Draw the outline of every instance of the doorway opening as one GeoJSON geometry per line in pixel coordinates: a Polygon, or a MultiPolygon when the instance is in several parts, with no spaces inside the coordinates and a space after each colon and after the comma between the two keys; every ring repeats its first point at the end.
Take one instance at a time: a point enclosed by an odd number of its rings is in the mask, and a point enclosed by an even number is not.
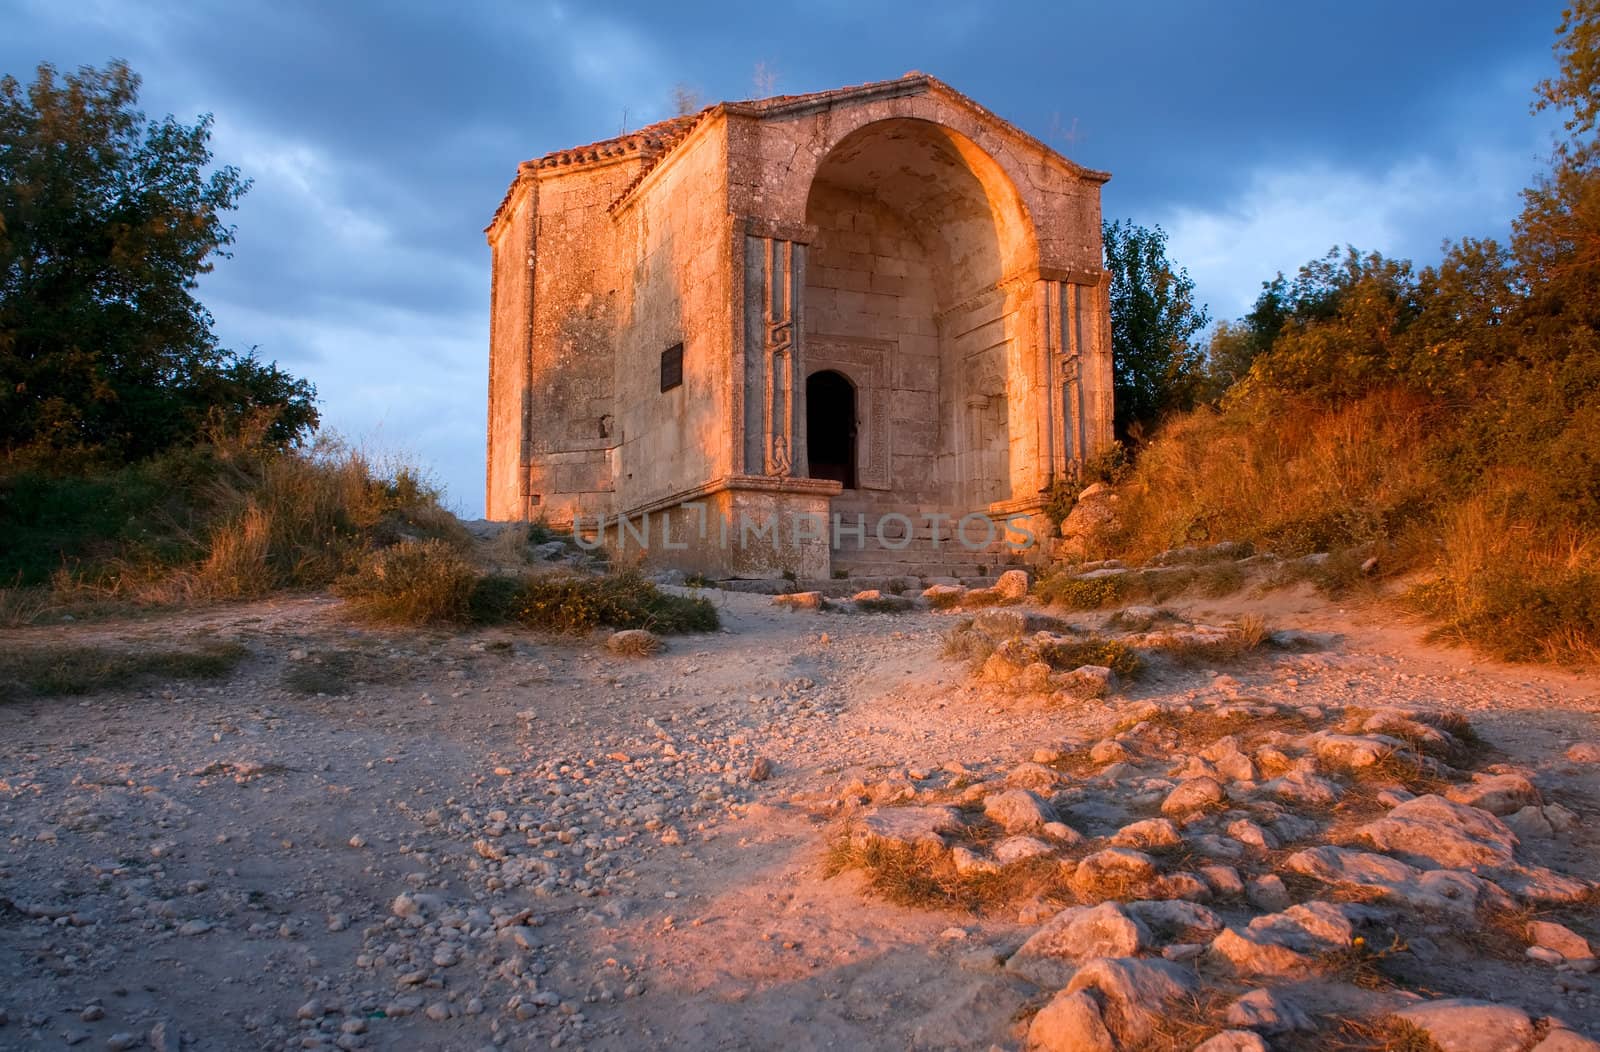
{"type": "Polygon", "coordinates": [[[856,489],[856,450],[857,440],[856,391],[849,379],[834,370],[823,370],[808,376],[806,386],[807,453],[810,477],[838,481],[846,489],[856,489]]]}

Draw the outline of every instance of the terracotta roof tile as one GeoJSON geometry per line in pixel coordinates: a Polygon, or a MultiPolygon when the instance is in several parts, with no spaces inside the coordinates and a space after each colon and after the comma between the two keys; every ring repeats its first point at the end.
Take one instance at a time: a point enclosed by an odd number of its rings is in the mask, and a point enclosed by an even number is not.
{"type": "MultiPolygon", "coordinates": [[[[612,138],[549,153],[521,164],[485,232],[492,230],[503,214],[523,174],[529,171],[592,164],[615,158],[638,156],[643,160],[641,168],[608,209],[613,211],[626,200],[659,162],[688,137],[704,118],[717,111],[760,116],[827,103],[837,99],[902,88],[907,92],[925,91],[935,86],[988,117],[1010,128],[1052,154],[1056,152],[936,78],[914,71],[899,78],[794,95],[781,95],[762,99],[719,103],[692,114],[672,117],[612,138]]],[[[1107,173],[1095,172],[1062,158],[1087,176],[1104,180],[1107,173]]]]}

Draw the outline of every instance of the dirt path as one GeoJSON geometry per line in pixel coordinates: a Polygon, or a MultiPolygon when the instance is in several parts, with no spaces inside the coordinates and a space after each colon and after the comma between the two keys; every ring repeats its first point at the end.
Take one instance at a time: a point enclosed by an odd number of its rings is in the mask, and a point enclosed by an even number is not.
{"type": "MultiPolygon", "coordinates": [[[[951,615],[782,612],[760,596],[723,595],[724,632],[676,640],[655,659],[615,658],[600,648],[497,630],[458,634],[358,630],[340,621],[333,601],[310,597],[113,624],[74,625],[0,633],[0,646],[236,638],[252,654],[230,680],[0,706],[0,1011],[0,1048],[108,1047],[469,1049],[482,1047],[899,1049],[1016,1047],[1019,1013],[1040,1003],[1035,988],[995,964],[1028,933],[1013,911],[983,918],[895,907],[864,895],[857,876],[824,877],[827,832],[850,783],[895,785],[960,763],[977,778],[1013,767],[1039,749],[1092,741],[1132,703],[1242,692],[1274,702],[1435,706],[1465,713],[1513,762],[1530,767],[1588,829],[1600,813],[1600,767],[1563,761],[1568,745],[1600,739],[1600,688],[1576,675],[1498,666],[1422,643],[1416,629],[1302,594],[1187,604],[1197,617],[1263,611],[1275,625],[1329,634],[1329,650],[1278,655],[1225,671],[1168,669],[1111,700],[1067,709],[983,691],[937,654],[951,615]],[[758,756],[773,763],[772,778],[750,780],[758,756]]],[[[1517,989],[1523,1005],[1600,1035],[1600,1000],[1586,975],[1517,989]]],[[[1586,837],[1553,848],[1545,863],[1596,881],[1600,866],[1586,837]]]]}

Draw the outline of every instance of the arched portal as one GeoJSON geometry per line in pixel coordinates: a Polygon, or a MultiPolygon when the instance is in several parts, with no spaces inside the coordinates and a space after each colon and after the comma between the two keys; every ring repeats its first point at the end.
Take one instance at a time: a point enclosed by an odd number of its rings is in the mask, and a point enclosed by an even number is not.
{"type": "Polygon", "coordinates": [[[843,137],[818,164],[807,199],[806,223],[817,231],[808,256],[804,294],[806,367],[856,377],[862,433],[857,495],[834,503],[844,513],[917,504],[945,513],[964,514],[1012,498],[1012,429],[1020,424],[1013,401],[1013,349],[1026,342],[1030,318],[1020,298],[1007,289],[1006,278],[1038,267],[1033,227],[1012,183],[991,157],[959,132],[932,121],[897,117],[868,123],[843,137]]]}
{"type": "Polygon", "coordinates": [[[844,375],[832,370],[821,370],[811,374],[806,380],[806,446],[810,477],[839,481],[847,491],[856,488],[857,407],[855,386],[844,375]]]}

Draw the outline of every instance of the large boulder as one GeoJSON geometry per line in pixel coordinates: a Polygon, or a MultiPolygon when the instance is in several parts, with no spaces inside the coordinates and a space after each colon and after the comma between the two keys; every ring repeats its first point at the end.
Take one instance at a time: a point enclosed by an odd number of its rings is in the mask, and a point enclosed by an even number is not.
{"type": "Polygon", "coordinates": [[[1210,954],[1240,976],[1296,976],[1308,974],[1315,969],[1319,955],[1348,947],[1354,938],[1355,925],[1342,907],[1326,902],[1315,901],[1301,905],[1293,906],[1279,913],[1256,917],[1244,928],[1227,928],[1211,943],[1210,954]]]}
{"type": "Polygon", "coordinates": [[[1405,802],[1393,808],[1386,816],[1358,828],[1356,835],[1380,850],[1388,852],[1416,865],[1436,869],[1507,866],[1513,863],[1517,837],[1499,818],[1485,811],[1434,795],[1426,795],[1405,802]]]}
{"type": "Polygon", "coordinates": [[[991,849],[995,860],[1003,866],[1010,865],[1038,858],[1051,856],[1055,849],[1048,843],[1033,837],[1022,835],[1014,835],[1000,841],[991,849]]]}
{"type": "Polygon", "coordinates": [[[1112,846],[1132,848],[1158,848],[1175,847],[1182,843],[1182,836],[1172,821],[1166,818],[1153,818],[1137,821],[1122,827],[1109,839],[1112,846]]]}
{"type": "Polygon", "coordinates": [[[1526,1048],[1532,1041],[1536,1031],[1526,1012],[1512,1006],[1465,999],[1446,999],[1420,1003],[1395,1011],[1393,1016],[1422,1030],[1441,1052],[1502,1052],[1526,1048]]]}
{"type": "Polygon", "coordinates": [[[1538,790],[1527,777],[1515,772],[1492,775],[1474,775],[1471,784],[1453,787],[1445,794],[1451,801],[1478,808],[1503,817],[1512,815],[1526,807],[1538,805],[1542,802],[1538,790]]]}
{"type": "Polygon", "coordinates": [[[1058,618],[1035,611],[1012,608],[984,608],[974,615],[971,627],[973,631],[996,641],[1033,635],[1039,632],[1063,633],[1069,630],[1067,623],[1058,618]]]}
{"type": "Polygon", "coordinates": [[[991,794],[984,798],[984,815],[997,823],[1009,834],[1022,833],[1039,830],[1048,823],[1056,821],[1057,816],[1040,797],[1028,789],[1017,788],[991,794]]]}
{"type": "Polygon", "coordinates": [[[1311,1019],[1296,1003],[1270,990],[1262,988],[1251,991],[1235,1000],[1226,1010],[1224,1021],[1228,1026],[1253,1029],[1269,1035],[1301,1030],[1312,1030],[1313,1026],[1311,1019]]]}
{"type": "Polygon", "coordinates": [[[1499,887],[1471,874],[1453,870],[1421,871],[1399,860],[1383,855],[1332,846],[1322,846],[1301,851],[1289,857],[1285,866],[1292,872],[1317,879],[1339,888],[1378,892],[1382,896],[1416,907],[1432,908],[1467,916],[1475,914],[1480,907],[1508,907],[1513,904],[1499,887]]]}
{"type": "Polygon", "coordinates": [[[1570,961],[1592,958],[1594,955],[1587,939],[1560,923],[1538,920],[1527,923],[1527,937],[1532,945],[1552,950],[1563,958],[1570,961]]]}
{"type": "Polygon", "coordinates": [[[1076,866],[1072,879],[1073,887],[1081,897],[1098,901],[1110,898],[1133,899],[1151,897],[1143,893],[1159,876],[1159,871],[1153,858],[1142,852],[1125,848],[1107,848],[1084,857],[1076,866]]]}
{"type": "Polygon", "coordinates": [[[1030,586],[1029,577],[1026,571],[1018,569],[1004,571],[1000,576],[991,590],[1003,601],[1019,601],[1024,599],[1028,596],[1030,586]]]}
{"type": "Polygon", "coordinates": [[[1119,520],[1119,497],[1110,487],[1096,482],[1079,493],[1075,504],[1060,526],[1061,541],[1057,550],[1063,556],[1083,558],[1095,552],[1103,545],[1103,539],[1115,530],[1119,520]]]}
{"type": "Polygon", "coordinates": [[[1064,909],[1030,937],[1006,962],[1006,968],[1042,987],[1061,987],[1070,980],[1081,962],[1100,957],[1132,957],[1151,944],[1150,931],[1141,921],[1115,902],[1107,902],[1091,907],[1077,906],[1064,909]]]}
{"type": "Polygon", "coordinates": [[[1125,907],[1127,913],[1151,932],[1161,942],[1183,941],[1190,942],[1207,940],[1223,930],[1224,922],[1219,915],[1207,907],[1179,899],[1143,900],[1127,903],[1125,907]]]}
{"type": "Polygon", "coordinates": [[[1300,744],[1313,752],[1321,763],[1327,767],[1340,770],[1359,770],[1375,765],[1392,756],[1409,752],[1403,740],[1383,735],[1347,735],[1325,732],[1319,732],[1303,738],[1300,744]]]}
{"type": "Polygon", "coordinates": [[[1550,1030],[1544,1039],[1532,1048],[1529,1052],[1600,1052],[1600,1043],[1570,1030],[1557,1027],[1550,1030]]]}
{"type": "Polygon", "coordinates": [[[1136,1046],[1149,1040],[1157,1024],[1167,1015],[1166,1006],[1187,998],[1199,988],[1195,972],[1161,959],[1100,958],[1083,963],[1066,987],[1066,992],[1092,991],[1118,1015],[1120,1035],[1131,1045],[1136,1046]]]}
{"type": "Polygon", "coordinates": [[[1220,783],[1209,777],[1199,777],[1186,780],[1173,789],[1160,806],[1163,813],[1170,816],[1179,817],[1199,811],[1218,808],[1226,799],[1226,792],[1220,783]]]}
{"type": "Polygon", "coordinates": [[[946,843],[942,834],[957,831],[962,825],[960,815],[954,808],[943,806],[875,808],[861,815],[851,829],[850,838],[853,845],[860,847],[882,844],[894,847],[911,847],[925,845],[941,847],[946,843]]]}
{"type": "Polygon", "coordinates": [[[1227,1030],[1218,1033],[1194,1048],[1193,1052],[1270,1052],[1270,1048],[1262,1037],[1250,1030],[1227,1030]]]}
{"type": "Polygon", "coordinates": [[[1261,784],[1263,791],[1292,802],[1319,807],[1330,807],[1342,797],[1343,791],[1339,785],[1316,773],[1314,762],[1307,758],[1282,775],[1261,784]]]}
{"type": "Polygon", "coordinates": [[[1029,1027],[1025,1047],[1028,1052],[1117,1052],[1118,1047],[1103,1019],[1098,1001],[1089,992],[1061,990],[1036,1014],[1029,1027]]]}

